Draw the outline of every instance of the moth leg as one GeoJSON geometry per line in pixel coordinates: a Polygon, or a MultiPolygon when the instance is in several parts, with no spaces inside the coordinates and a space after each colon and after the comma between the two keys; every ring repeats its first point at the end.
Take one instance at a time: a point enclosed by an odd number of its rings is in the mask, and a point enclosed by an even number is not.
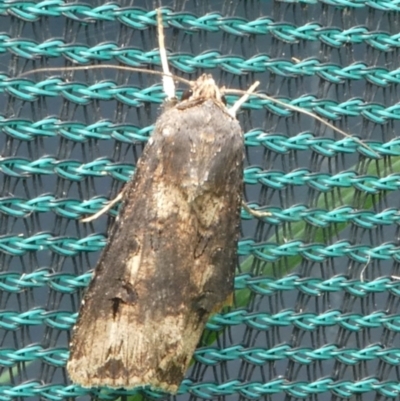
{"type": "Polygon", "coordinates": [[[123,191],[124,193],[123,189],[118,195],[99,211],[93,215],[89,217],[82,219],[81,222],[87,223],[92,221],[96,219],[109,210],[117,203],[121,201],[123,197],[123,191]]]}
{"type": "Polygon", "coordinates": [[[270,212],[266,212],[254,210],[249,207],[243,200],[242,202],[242,206],[244,210],[255,217],[260,219],[271,216],[272,215],[270,212]]]}
{"type": "Polygon", "coordinates": [[[259,81],[256,81],[245,93],[241,98],[237,100],[233,106],[228,110],[230,114],[234,117],[235,117],[237,112],[242,105],[244,103],[245,103],[251,94],[257,88],[260,83],[259,81]]]}
{"type": "Polygon", "coordinates": [[[157,21],[158,37],[160,57],[163,71],[163,89],[167,97],[167,101],[176,98],[175,91],[175,87],[174,83],[173,78],[169,70],[167,55],[165,47],[165,43],[163,26],[161,9],[159,8],[157,11],[157,21]]]}

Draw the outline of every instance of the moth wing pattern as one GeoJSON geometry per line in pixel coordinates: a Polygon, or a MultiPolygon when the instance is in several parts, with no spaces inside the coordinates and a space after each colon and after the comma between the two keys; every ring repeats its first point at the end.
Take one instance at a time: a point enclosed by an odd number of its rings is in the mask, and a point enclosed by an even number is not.
{"type": "Polygon", "coordinates": [[[127,184],[121,209],[84,298],[72,339],[70,358],[67,366],[71,379],[84,387],[107,386],[113,388],[149,387],[175,393],[187,369],[206,323],[212,312],[218,309],[232,295],[242,195],[243,137],[239,123],[214,99],[206,97],[196,101],[188,100],[165,110],[157,120],[154,132],[144,150],[133,179],[127,184]]]}

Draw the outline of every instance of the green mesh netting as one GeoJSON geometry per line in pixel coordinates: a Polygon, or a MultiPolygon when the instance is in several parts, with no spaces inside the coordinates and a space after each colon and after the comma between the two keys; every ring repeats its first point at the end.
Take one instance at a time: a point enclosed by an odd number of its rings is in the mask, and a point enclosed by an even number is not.
{"type": "MultiPolygon", "coordinates": [[[[250,206],[272,212],[273,216],[260,221],[243,212],[234,309],[212,317],[177,399],[200,398],[289,400],[301,398],[316,400],[378,400],[399,398],[400,268],[399,223],[400,149],[398,138],[400,113],[399,98],[400,2],[377,0],[230,1],[173,1],[162,3],[170,63],[173,73],[192,80],[203,72],[212,73],[221,86],[246,89],[257,79],[263,92],[318,115],[354,136],[345,137],[311,118],[266,100],[251,98],[239,114],[246,140],[245,198],[250,206]]],[[[55,0],[43,1],[0,1],[0,189],[0,314],[0,401],[21,398],[60,400],[73,397],[111,399],[126,396],[135,401],[166,396],[155,392],[80,388],[70,383],[65,371],[70,333],[83,294],[118,208],[88,225],[79,219],[98,210],[117,194],[134,171],[135,163],[150,135],[164,96],[159,77],[143,73],[109,70],[42,72],[20,76],[35,68],[108,64],[160,69],[156,29],[156,1],[81,2],[55,0]]]]}

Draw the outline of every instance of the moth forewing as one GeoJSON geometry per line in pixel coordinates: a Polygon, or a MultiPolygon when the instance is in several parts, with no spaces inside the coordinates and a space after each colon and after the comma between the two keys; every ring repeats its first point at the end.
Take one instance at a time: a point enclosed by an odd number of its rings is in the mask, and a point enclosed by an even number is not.
{"type": "Polygon", "coordinates": [[[173,393],[177,391],[191,360],[194,351],[210,314],[223,304],[232,295],[242,195],[243,139],[240,125],[221,102],[221,95],[210,76],[203,75],[193,84],[193,96],[163,112],[156,123],[154,132],[143,153],[134,176],[125,189],[121,210],[86,293],[73,334],[70,356],[67,367],[72,381],[85,387],[101,386],[130,388],[148,386],[173,393]]]}

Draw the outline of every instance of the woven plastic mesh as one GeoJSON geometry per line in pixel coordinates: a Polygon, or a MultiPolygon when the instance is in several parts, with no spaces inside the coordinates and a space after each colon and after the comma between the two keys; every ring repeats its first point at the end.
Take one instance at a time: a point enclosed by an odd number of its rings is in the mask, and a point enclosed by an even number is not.
{"type": "MultiPolygon", "coordinates": [[[[243,212],[234,308],[211,319],[177,398],[264,399],[362,400],[398,398],[400,387],[400,353],[399,188],[400,184],[399,107],[399,3],[395,1],[324,0],[284,1],[189,1],[164,2],[163,14],[169,58],[173,73],[192,80],[203,72],[212,73],[221,86],[245,89],[259,79],[261,91],[317,115],[352,135],[347,138],[312,118],[263,99],[251,98],[238,115],[246,136],[245,198],[250,207],[272,212],[272,216],[259,220],[243,212]]],[[[126,396],[134,401],[168,396],[148,390],[133,391],[81,388],[70,383],[65,370],[70,334],[81,300],[117,212],[117,208],[88,225],[78,220],[95,212],[116,195],[129,177],[151,132],[164,96],[159,76],[116,70],[44,71],[20,75],[38,68],[109,64],[160,70],[155,10],[159,2],[131,1],[78,3],[58,0],[40,1],[0,1],[0,192],[0,401],[23,398],[61,400],[72,397],[110,399],[126,396]]]]}

